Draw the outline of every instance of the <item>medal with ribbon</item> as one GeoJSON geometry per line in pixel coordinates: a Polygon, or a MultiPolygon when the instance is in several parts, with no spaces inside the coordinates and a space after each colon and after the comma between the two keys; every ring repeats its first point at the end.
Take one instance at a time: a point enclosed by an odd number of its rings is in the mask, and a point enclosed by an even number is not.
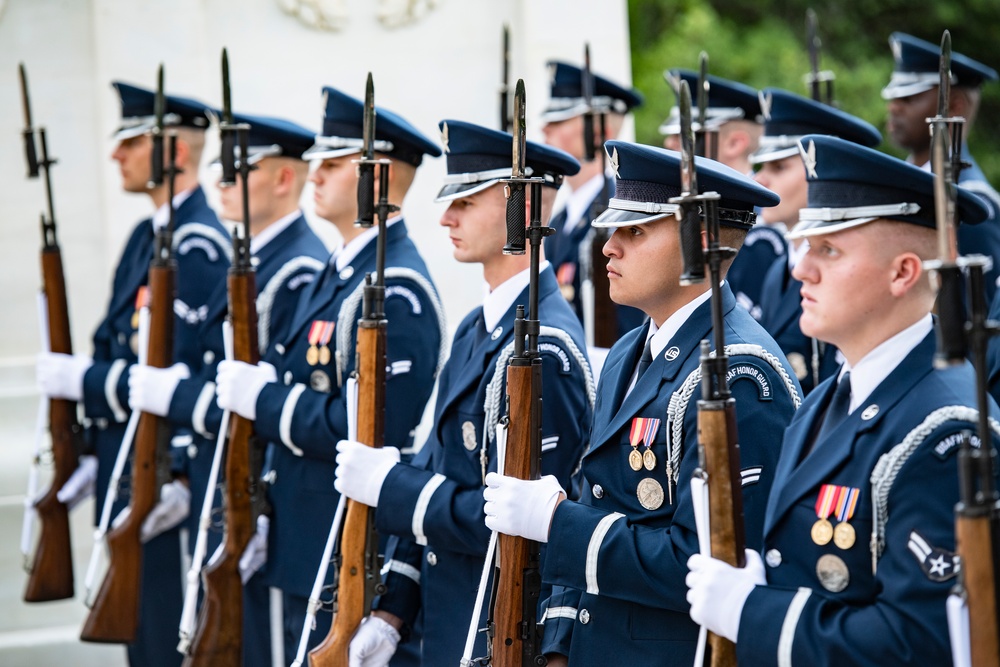
{"type": "Polygon", "coordinates": [[[306,358],[307,362],[311,367],[318,364],[326,365],[330,362],[331,356],[330,350],[327,344],[332,338],[335,322],[316,320],[311,325],[308,337],[310,345],[306,353],[306,358]]]}
{"type": "Polygon", "coordinates": [[[633,418],[629,436],[629,440],[632,450],[629,454],[629,463],[632,470],[639,471],[644,467],[652,472],[656,465],[656,457],[652,450],[652,446],[660,423],[660,418],[638,418],[633,418]],[[638,447],[641,442],[647,446],[645,451],[640,454],[638,447]]]}
{"type": "Polygon", "coordinates": [[[845,550],[849,549],[856,543],[856,532],[854,528],[849,522],[855,511],[861,489],[849,487],[838,487],[838,493],[834,506],[838,521],[833,533],[833,540],[836,546],[845,550]]]}
{"type": "Polygon", "coordinates": [[[811,537],[814,543],[820,546],[828,544],[833,536],[833,528],[828,518],[833,509],[835,497],[838,487],[834,485],[824,484],[821,488],[815,505],[815,509],[818,519],[813,525],[811,531],[811,537]]]}
{"type": "Polygon", "coordinates": [[[148,286],[139,286],[136,296],[134,312],[131,319],[131,325],[132,329],[138,329],[139,321],[139,312],[141,308],[148,305],[149,299],[148,286]]]}

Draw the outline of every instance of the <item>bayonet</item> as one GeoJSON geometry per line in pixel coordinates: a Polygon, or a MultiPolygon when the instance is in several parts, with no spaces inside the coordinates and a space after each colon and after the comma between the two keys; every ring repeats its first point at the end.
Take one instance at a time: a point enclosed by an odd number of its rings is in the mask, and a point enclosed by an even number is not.
{"type": "Polygon", "coordinates": [[[806,83],[810,90],[810,96],[815,101],[834,106],[833,83],[835,79],[833,71],[820,71],[820,59],[822,43],[818,30],[818,20],[815,11],[809,8],[806,13],[807,43],[810,65],[810,71],[805,77],[806,83]]]}
{"type": "Polygon", "coordinates": [[[374,148],[376,117],[373,80],[370,71],[366,83],[366,90],[363,113],[363,143],[362,158],[358,164],[359,173],[358,192],[358,218],[355,225],[365,228],[373,227],[375,210],[374,179],[374,148]]]}
{"type": "Polygon", "coordinates": [[[679,204],[677,215],[679,220],[680,246],[683,263],[683,272],[680,279],[682,286],[704,282],[705,276],[705,260],[701,238],[701,214],[695,159],[695,137],[692,125],[691,94],[687,81],[682,80],[679,85],[678,105],[680,121],[681,152],[680,175],[682,195],[671,202],[679,204]]]}
{"type": "Polygon", "coordinates": [[[525,250],[525,186],[524,182],[526,169],[525,104],[525,88],[523,79],[518,79],[515,89],[513,119],[512,180],[505,184],[504,192],[507,199],[506,215],[507,235],[507,242],[503,249],[503,254],[523,254],[525,250]]]}
{"type": "MultiPolygon", "coordinates": [[[[220,158],[222,169],[222,175],[219,182],[219,186],[226,187],[235,185],[236,179],[236,134],[233,124],[229,67],[227,50],[223,47],[222,54],[222,94],[223,100],[220,127],[220,135],[221,149],[220,158]]],[[[246,155],[241,153],[241,161],[246,161],[246,155]]]]}
{"type": "Polygon", "coordinates": [[[510,42],[509,25],[504,23],[502,33],[502,68],[501,85],[499,90],[500,100],[500,131],[509,132],[511,123],[509,105],[509,78],[510,42]]]}
{"type": "Polygon", "coordinates": [[[151,132],[152,142],[151,174],[147,187],[151,189],[161,186],[164,181],[164,121],[166,102],[164,88],[164,68],[161,62],[158,70],[157,89],[154,103],[155,125],[151,132]]]}
{"type": "Polygon", "coordinates": [[[22,132],[29,178],[37,178],[39,174],[39,165],[37,157],[29,95],[26,71],[23,63],[19,63],[19,74],[22,104],[25,126],[22,132]]]}

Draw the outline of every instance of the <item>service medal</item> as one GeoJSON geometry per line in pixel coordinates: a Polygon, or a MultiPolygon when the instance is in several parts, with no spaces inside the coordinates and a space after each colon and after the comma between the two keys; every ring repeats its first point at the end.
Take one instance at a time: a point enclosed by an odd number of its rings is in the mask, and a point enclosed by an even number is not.
{"type": "Polygon", "coordinates": [[[321,365],[328,365],[331,359],[331,355],[330,348],[325,345],[320,347],[318,353],[318,360],[321,365]]]}
{"type": "Polygon", "coordinates": [[[833,531],[831,523],[827,518],[833,510],[836,493],[838,487],[834,485],[824,484],[821,488],[815,505],[815,509],[818,519],[813,525],[811,531],[811,537],[814,543],[820,546],[823,546],[829,543],[833,536],[833,531]]]}
{"type": "Polygon", "coordinates": [[[660,422],[659,418],[643,418],[637,417],[632,420],[628,439],[633,451],[629,455],[629,463],[633,470],[639,471],[644,467],[648,470],[654,470],[657,461],[651,450],[660,422]],[[645,444],[648,449],[642,453],[637,450],[640,444],[645,444]]]}
{"type": "Polygon", "coordinates": [[[138,347],[138,338],[139,340],[138,332],[133,332],[129,338],[129,346],[133,354],[137,356],[139,352],[138,347]]]}
{"type": "Polygon", "coordinates": [[[326,365],[330,362],[330,351],[327,345],[330,341],[332,337],[335,323],[331,321],[316,320],[311,325],[308,336],[309,347],[306,354],[306,360],[309,365],[314,366],[318,363],[326,365]]]}
{"type": "Polygon", "coordinates": [[[323,370],[315,370],[310,375],[310,386],[313,390],[324,393],[329,393],[331,388],[331,381],[329,376],[323,370]]]}
{"type": "Polygon", "coordinates": [[[629,454],[628,458],[630,467],[635,471],[640,471],[643,466],[643,457],[636,448],[633,448],[629,454]]]}
{"type": "Polygon", "coordinates": [[[830,521],[824,518],[816,521],[811,528],[811,537],[814,543],[820,546],[824,546],[830,542],[833,536],[834,531],[830,521]]]}
{"type": "Polygon", "coordinates": [[[832,554],[825,554],[819,558],[816,567],[816,572],[819,580],[824,589],[835,593],[843,591],[848,585],[850,578],[850,574],[847,566],[841,558],[832,554]]]}
{"type": "Polygon", "coordinates": [[[649,478],[644,478],[639,483],[637,489],[637,496],[640,503],[646,510],[655,510],[662,506],[664,498],[664,492],[662,486],[655,479],[649,478]]]}
{"type": "Polygon", "coordinates": [[[849,522],[855,511],[861,489],[849,487],[837,487],[837,492],[834,507],[839,522],[833,531],[833,539],[836,546],[845,550],[850,549],[856,543],[856,532],[854,528],[849,522]]]}
{"type": "Polygon", "coordinates": [[[833,532],[833,540],[836,546],[844,550],[850,549],[856,543],[856,532],[854,528],[850,523],[842,522],[837,525],[833,532]]]}
{"type": "Polygon", "coordinates": [[[463,446],[469,451],[474,451],[477,446],[476,432],[475,425],[472,421],[466,421],[462,424],[461,431],[462,429],[463,446]]]}
{"type": "Polygon", "coordinates": [[[560,292],[567,301],[573,301],[575,294],[575,290],[573,282],[575,276],[576,266],[572,263],[567,262],[563,264],[558,268],[556,276],[560,288],[560,292]]]}
{"type": "Polygon", "coordinates": [[[647,448],[642,455],[642,459],[643,465],[647,470],[651,471],[655,469],[656,465],[656,457],[651,448],[647,448]]]}
{"type": "Polygon", "coordinates": [[[310,345],[306,353],[306,359],[307,363],[311,366],[317,365],[319,358],[318,348],[314,345],[310,345]]]}

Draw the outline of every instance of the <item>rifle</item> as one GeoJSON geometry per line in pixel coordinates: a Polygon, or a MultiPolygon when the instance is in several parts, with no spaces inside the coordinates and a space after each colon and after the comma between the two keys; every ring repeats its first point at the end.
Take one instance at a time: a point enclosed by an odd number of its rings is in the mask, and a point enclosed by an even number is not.
{"type": "Polygon", "coordinates": [[[818,34],[818,23],[815,11],[810,8],[806,11],[807,35],[807,45],[809,53],[810,71],[804,78],[806,84],[810,90],[811,99],[835,107],[833,88],[835,77],[834,73],[829,70],[820,71],[819,67],[822,42],[818,34]]]}
{"type": "MultiPolygon", "coordinates": [[[[390,160],[374,158],[374,145],[376,116],[372,75],[368,73],[363,122],[363,157],[357,161],[359,170],[358,193],[358,227],[372,227],[378,217],[378,233],[376,243],[376,275],[366,274],[363,292],[362,315],[358,322],[355,378],[358,384],[358,441],[372,447],[382,447],[384,439],[387,323],[384,311],[385,285],[385,249],[386,223],[390,214],[399,208],[388,202],[390,160]],[[375,202],[374,171],[377,164],[379,171],[379,199],[375,202]]],[[[374,597],[386,592],[381,577],[382,556],[378,552],[378,540],[371,508],[359,502],[347,499],[336,559],[340,566],[335,596],[335,614],[329,633],[322,643],[309,653],[309,663],[314,667],[336,666],[347,667],[350,641],[364,617],[369,613],[374,597]]]]}
{"type": "MultiPolygon", "coordinates": [[[[618,338],[617,304],[610,299],[610,283],[606,271],[599,268],[607,264],[602,250],[611,234],[607,228],[592,228],[583,244],[583,253],[581,289],[581,300],[587,345],[610,349],[618,338]]],[[[604,178],[601,197],[592,204],[591,219],[596,219],[606,208],[610,196],[606,174],[606,154],[603,145],[606,134],[606,117],[609,110],[606,105],[596,108],[593,99],[595,87],[588,42],[585,47],[581,87],[586,110],[583,116],[583,135],[585,159],[592,162],[599,153],[601,162],[601,173],[604,178]],[[598,123],[599,137],[595,131],[595,119],[598,123]]]]}
{"type": "MultiPolygon", "coordinates": [[[[713,192],[699,194],[694,153],[694,134],[691,128],[691,99],[687,81],[681,81],[679,88],[679,105],[681,124],[681,196],[669,200],[680,206],[680,241],[684,270],[680,279],[682,286],[703,282],[707,263],[711,290],[712,325],[715,347],[713,355],[708,339],[701,342],[702,398],[698,401],[699,467],[694,474],[707,484],[711,536],[711,556],[737,567],[745,567],[745,543],[735,402],[727,384],[728,358],[726,354],[720,283],[722,262],[736,254],[734,249],[719,246],[718,194],[713,192]],[[701,220],[703,215],[708,239],[707,249],[702,249],[701,220]]],[[[736,666],[735,644],[724,638],[709,632],[706,663],[714,667],[736,666]]]]}
{"type": "Polygon", "coordinates": [[[510,42],[509,25],[504,23],[502,33],[502,52],[501,57],[502,67],[501,84],[499,89],[500,105],[499,109],[500,117],[500,130],[507,133],[510,129],[511,121],[509,107],[509,74],[510,42]]]}
{"type": "MultiPolygon", "coordinates": [[[[130,643],[135,640],[140,614],[140,590],[143,562],[143,548],[140,537],[142,523],[156,504],[160,489],[169,475],[170,430],[166,419],[147,413],[141,413],[136,431],[132,464],[129,515],[108,534],[109,567],[92,609],[85,622],[81,636],[84,641],[119,643],[130,643]]],[[[150,323],[148,357],[149,366],[168,368],[173,358],[173,305],[176,289],[176,264],[172,252],[174,180],[178,170],[176,166],[176,134],[170,133],[168,144],[169,164],[156,169],[155,158],[164,156],[162,150],[154,150],[158,142],[163,147],[163,122],[165,103],[162,64],[159,69],[156,105],[157,126],[153,131],[153,176],[166,176],[169,213],[168,225],[156,231],[153,257],[148,276],[150,307],[150,323]]],[[[156,182],[151,178],[150,187],[156,182]]]]}
{"type": "MultiPolygon", "coordinates": [[[[261,495],[258,482],[262,457],[261,449],[254,436],[253,422],[237,414],[230,414],[229,439],[226,448],[223,493],[225,525],[221,552],[203,570],[205,596],[192,646],[184,662],[185,667],[224,665],[239,667],[242,663],[243,627],[243,588],[239,562],[253,534],[256,520],[252,498],[261,495]]],[[[242,193],[243,223],[233,236],[234,259],[228,274],[229,316],[232,325],[234,359],[250,364],[259,363],[259,351],[256,303],[257,289],[250,249],[249,175],[252,168],[249,161],[248,144],[249,124],[232,124],[227,51],[223,48],[222,59],[223,80],[222,161],[225,180],[227,166],[239,174],[242,193]],[[237,167],[233,149],[239,143],[239,163],[237,167]]],[[[206,492],[208,498],[214,497],[214,484],[206,492]]]]}
{"type": "Polygon", "coordinates": [[[695,132],[694,154],[713,159],[717,159],[718,143],[718,130],[709,130],[708,107],[708,102],[710,87],[708,76],[708,56],[706,52],[702,51],[699,56],[699,73],[697,97],[698,117],[698,128],[695,132]]]}
{"type": "MultiPolygon", "coordinates": [[[[57,493],[77,467],[78,454],[82,448],[82,431],[77,416],[77,402],[61,399],[48,399],[48,416],[54,476],[48,491],[33,505],[40,522],[40,534],[33,562],[27,569],[29,575],[24,596],[26,603],[65,599],[74,597],[74,581],[68,507],[57,499],[57,493]]],[[[48,215],[41,214],[42,247],[41,252],[42,296],[47,330],[44,334],[50,352],[73,354],[66,289],[60,247],[57,240],[50,169],[57,161],[48,156],[45,128],[38,128],[41,159],[37,157],[26,71],[22,62],[19,69],[25,128],[22,132],[29,178],[37,178],[43,170],[48,210],[48,215]]],[[[30,535],[30,510],[26,509],[28,526],[30,535]]]]}

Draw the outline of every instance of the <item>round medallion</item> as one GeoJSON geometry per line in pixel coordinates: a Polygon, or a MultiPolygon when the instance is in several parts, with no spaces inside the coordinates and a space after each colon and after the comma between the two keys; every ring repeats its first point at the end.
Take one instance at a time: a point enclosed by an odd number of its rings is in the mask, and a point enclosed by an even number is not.
{"type": "Polygon", "coordinates": [[[818,519],[813,525],[811,531],[811,537],[814,543],[820,546],[824,546],[830,542],[833,536],[833,529],[829,520],[825,519],[818,519]]]}
{"type": "Polygon", "coordinates": [[[850,578],[850,574],[846,564],[840,557],[832,554],[825,554],[819,558],[816,567],[817,576],[824,589],[835,593],[843,591],[848,585],[850,578]]]}
{"type": "Polygon", "coordinates": [[[339,278],[345,281],[351,278],[354,274],[354,267],[350,266],[346,266],[339,274],[339,278]]]}
{"type": "Polygon", "coordinates": [[[318,348],[314,345],[310,345],[306,353],[306,359],[307,363],[311,366],[315,366],[318,362],[319,358],[319,352],[318,348]]]}
{"type": "Polygon", "coordinates": [[[643,457],[637,449],[633,448],[629,454],[629,464],[631,468],[635,471],[640,471],[643,466],[643,457]]]}
{"type": "Polygon", "coordinates": [[[643,453],[642,457],[643,465],[646,469],[650,471],[654,470],[656,466],[656,457],[651,448],[647,448],[643,453]]]}
{"type": "Polygon", "coordinates": [[[856,543],[856,532],[853,526],[845,521],[838,524],[833,531],[833,540],[836,546],[844,550],[850,549],[856,543]]]}
{"type": "Polygon", "coordinates": [[[331,358],[331,352],[328,346],[325,345],[319,348],[318,355],[318,360],[321,365],[329,365],[331,358]]]}
{"type": "Polygon", "coordinates": [[[138,332],[133,332],[129,338],[129,346],[133,354],[137,356],[139,352],[138,347],[138,332]]]}
{"type": "Polygon", "coordinates": [[[469,451],[474,451],[477,446],[477,442],[475,424],[471,421],[465,421],[462,425],[462,435],[464,447],[469,451]]]}
{"type": "Polygon", "coordinates": [[[560,285],[560,291],[564,298],[568,301],[572,302],[575,296],[575,289],[572,283],[568,283],[566,284],[560,285]]]}
{"type": "Polygon", "coordinates": [[[662,486],[655,480],[651,478],[645,478],[639,482],[637,489],[637,496],[641,505],[648,510],[653,510],[657,509],[663,504],[664,496],[664,492],[662,486]]]}
{"type": "Polygon", "coordinates": [[[310,386],[313,390],[328,394],[331,388],[331,384],[330,377],[323,370],[315,370],[310,375],[310,386]]]}
{"type": "Polygon", "coordinates": [[[791,352],[786,356],[797,379],[802,380],[808,375],[808,367],[803,354],[796,352],[791,352]]]}
{"type": "Polygon", "coordinates": [[[675,346],[672,346],[665,351],[664,356],[667,361],[671,361],[675,359],[679,356],[680,352],[679,348],[675,346]]]}

